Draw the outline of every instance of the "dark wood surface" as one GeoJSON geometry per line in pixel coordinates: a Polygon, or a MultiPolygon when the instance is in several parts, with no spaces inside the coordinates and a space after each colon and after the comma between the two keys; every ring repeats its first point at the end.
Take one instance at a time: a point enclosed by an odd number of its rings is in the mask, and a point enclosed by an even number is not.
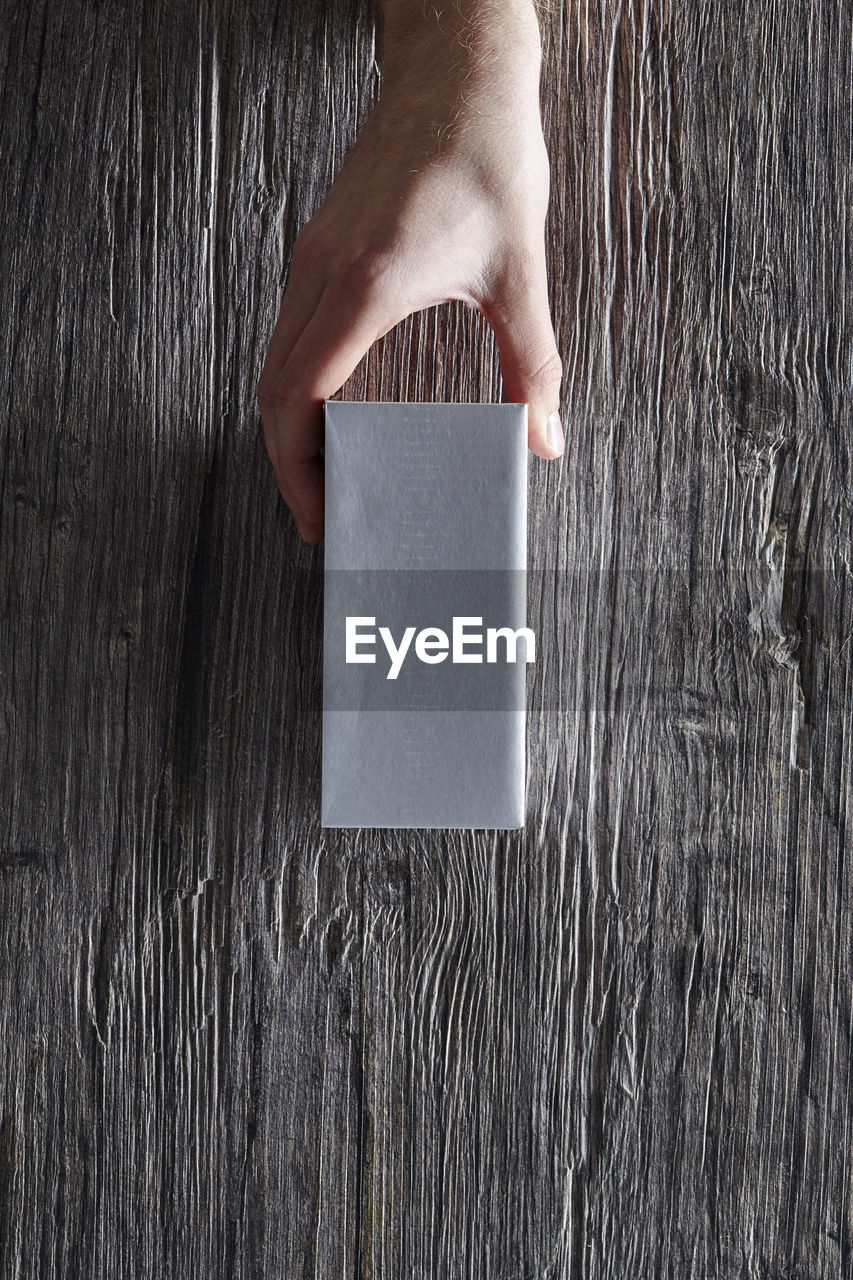
{"type": "MultiPolygon", "coordinates": [[[[568,450],[559,465],[531,461],[530,557],[540,658],[531,687],[528,822],[523,833],[323,832],[318,819],[322,551],[300,544],[274,487],[253,395],[298,228],[319,205],[378,90],[373,24],[363,3],[5,3],[0,24],[0,373],[0,1276],[14,1280],[218,1277],[522,1280],[679,1278],[815,1280],[853,1276],[853,985],[853,434],[851,10],[846,0],[581,0],[547,14],[543,110],[553,163],[549,236],[553,311],[564,362],[568,450]]],[[[500,399],[495,343],[480,316],[455,304],[415,316],[381,341],[343,394],[374,399],[500,399]]]]}

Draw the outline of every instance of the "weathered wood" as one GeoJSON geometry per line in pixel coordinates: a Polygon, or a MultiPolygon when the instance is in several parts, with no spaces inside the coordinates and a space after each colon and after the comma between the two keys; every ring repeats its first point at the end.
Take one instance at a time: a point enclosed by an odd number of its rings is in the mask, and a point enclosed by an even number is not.
{"type": "MultiPolygon", "coordinates": [[[[851,7],[831,0],[770,0],[762,5],[620,0],[550,6],[543,105],[554,183],[549,229],[554,317],[565,361],[569,447],[560,465],[531,462],[531,561],[540,658],[531,688],[529,823],[523,834],[323,833],[318,821],[321,551],[301,545],[275,492],[253,394],[297,230],[320,203],[377,91],[373,26],[361,2],[3,5],[0,100],[3,435],[0,478],[0,1271],[3,1277],[355,1276],[508,1280],[663,1276],[803,1280],[853,1275],[851,1164],[851,834],[853,719],[853,381],[851,7]]],[[[481,317],[455,304],[413,317],[381,342],[344,394],[417,399],[499,398],[495,344],[481,317]]]]}

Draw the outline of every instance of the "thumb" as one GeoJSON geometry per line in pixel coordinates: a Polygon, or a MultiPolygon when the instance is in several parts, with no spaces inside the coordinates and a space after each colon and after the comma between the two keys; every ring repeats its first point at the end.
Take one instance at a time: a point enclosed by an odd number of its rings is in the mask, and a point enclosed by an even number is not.
{"type": "Polygon", "coordinates": [[[562,454],[565,441],[559,414],[560,392],[563,370],[551,320],[544,249],[544,243],[540,252],[515,264],[499,286],[494,297],[483,304],[481,310],[495,333],[500,353],[501,374],[510,402],[528,403],[528,444],[533,453],[545,458],[555,458],[562,454]]]}

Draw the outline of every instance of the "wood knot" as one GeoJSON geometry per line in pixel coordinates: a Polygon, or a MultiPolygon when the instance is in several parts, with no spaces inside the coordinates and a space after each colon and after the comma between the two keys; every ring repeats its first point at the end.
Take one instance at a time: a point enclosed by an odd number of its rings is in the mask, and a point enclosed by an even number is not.
{"type": "Polygon", "coordinates": [[[396,859],[390,861],[377,863],[370,874],[369,885],[372,895],[381,905],[391,907],[402,905],[407,901],[410,895],[411,879],[408,867],[403,861],[396,859]]]}

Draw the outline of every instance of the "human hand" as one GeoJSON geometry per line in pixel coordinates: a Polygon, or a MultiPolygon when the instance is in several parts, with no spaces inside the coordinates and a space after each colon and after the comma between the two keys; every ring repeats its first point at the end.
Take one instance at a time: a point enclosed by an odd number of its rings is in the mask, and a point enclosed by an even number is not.
{"type": "Polygon", "coordinates": [[[280,490],[304,539],[318,542],[323,532],[323,401],[337,392],[373,343],[411,313],[455,299],[481,312],[496,333],[503,381],[510,401],[528,404],[530,450],[546,459],[561,455],[564,444],[558,411],[562,366],[550,317],[544,237],[549,191],[549,167],[539,109],[540,31],[516,11],[491,22],[487,33],[470,23],[462,32],[442,30],[442,24],[409,26],[397,36],[386,28],[383,92],[319,210],[296,237],[287,288],[257,388],[266,445],[280,490]]]}

